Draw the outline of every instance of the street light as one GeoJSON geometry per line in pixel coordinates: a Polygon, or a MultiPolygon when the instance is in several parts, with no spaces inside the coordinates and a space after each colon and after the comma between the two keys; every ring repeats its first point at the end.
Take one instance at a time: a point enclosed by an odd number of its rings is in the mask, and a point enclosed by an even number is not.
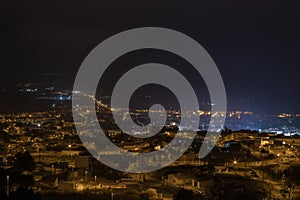
{"type": "Polygon", "coordinates": [[[9,178],[10,178],[8,174],[7,177],[7,197],[9,197],[9,190],[10,192],[9,185],[9,178]]]}
{"type": "Polygon", "coordinates": [[[85,178],[87,182],[88,176],[88,172],[89,171],[85,170],[85,178]]]}

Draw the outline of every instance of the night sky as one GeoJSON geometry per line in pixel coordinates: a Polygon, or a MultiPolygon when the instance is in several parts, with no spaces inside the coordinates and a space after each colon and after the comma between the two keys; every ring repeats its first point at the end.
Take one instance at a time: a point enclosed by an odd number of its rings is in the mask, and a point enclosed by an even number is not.
{"type": "Polygon", "coordinates": [[[117,2],[109,1],[77,1],[73,0],[45,1],[8,1],[4,0],[0,2],[1,34],[0,41],[1,47],[0,72],[10,71],[39,72],[52,72],[66,74],[71,77],[67,87],[71,85],[77,71],[86,55],[98,44],[110,36],[125,30],[139,27],[150,26],[170,28],[184,33],[198,41],[209,53],[217,65],[223,77],[228,96],[229,108],[234,109],[242,105],[243,109],[263,113],[300,112],[300,84],[298,83],[300,71],[300,2],[287,0],[282,1],[260,0],[231,0],[217,1],[213,0],[181,1],[121,1],[117,2]]]}

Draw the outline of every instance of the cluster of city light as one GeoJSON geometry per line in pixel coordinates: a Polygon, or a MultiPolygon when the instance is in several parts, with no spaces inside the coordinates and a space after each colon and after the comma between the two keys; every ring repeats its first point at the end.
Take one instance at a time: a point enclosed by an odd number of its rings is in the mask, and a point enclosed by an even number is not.
{"type": "Polygon", "coordinates": [[[230,111],[229,113],[228,111],[228,116],[231,117],[237,116],[239,119],[241,116],[242,115],[251,115],[254,113],[249,111],[243,111],[245,112],[241,111],[230,111]]]}
{"type": "Polygon", "coordinates": [[[292,117],[300,117],[300,114],[291,114],[287,113],[283,113],[276,116],[279,118],[283,118],[292,117]]]}
{"type": "Polygon", "coordinates": [[[282,113],[283,114],[279,114],[277,117],[281,118],[292,117],[292,114],[282,113]]]}

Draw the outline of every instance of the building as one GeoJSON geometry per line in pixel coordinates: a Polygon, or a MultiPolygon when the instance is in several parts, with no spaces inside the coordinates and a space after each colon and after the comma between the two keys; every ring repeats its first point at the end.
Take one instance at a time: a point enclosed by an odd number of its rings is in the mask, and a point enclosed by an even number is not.
{"type": "Polygon", "coordinates": [[[74,191],[75,189],[75,184],[74,182],[70,182],[60,181],[58,185],[58,190],[65,191],[74,191]]]}
{"type": "Polygon", "coordinates": [[[57,175],[45,175],[47,176],[43,176],[41,180],[35,184],[37,188],[50,189],[56,189],[58,186],[58,179],[57,175]]]}
{"type": "Polygon", "coordinates": [[[75,168],[80,168],[89,169],[92,163],[92,157],[88,156],[78,156],[80,157],[75,157],[75,168]]]}
{"type": "Polygon", "coordinates": [[[255,147],[262,148],[263,146],[271,144],[270,142],[270,138],[268,137],[259,137],[255,139],[254,144],[255,147]]]}
{"type": "Polygon", "coordinates": [[[240,151],[241,147],[241,146],[240,142],[234,140],[230,140],[230,141],[223,142],[224,148],[226,148],[230,151],[234,151],[235,152],[240,151]]]}
{"type": "Polygon", "coordinates": [[[196,177],[193,174],[189,173],[179,173],[175,174],[169,174],[165,180],[165,184],[170,186],[174,186],[179,187],[185,185],[190,185],[192,184],[192,180],[196,177]]]}
{"type": "Polygon", "coordinates": [[[214,186],[214,181],[212,177],[208,176],[202,176],[204,177],[200,177],[198,178],[192,179],[192,186],[193,186],[199,189],[206,189],[210,188],[214,186]]]}

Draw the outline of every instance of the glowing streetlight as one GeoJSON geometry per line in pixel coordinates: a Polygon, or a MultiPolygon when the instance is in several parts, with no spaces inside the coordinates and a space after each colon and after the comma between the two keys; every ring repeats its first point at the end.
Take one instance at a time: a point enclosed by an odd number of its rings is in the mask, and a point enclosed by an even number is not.
{"type": "Polygon", "coordinates": [[[9,178],[10,178],[8,174],[7,179],[7,197],[9,197],[9,192],[10,194],[9,190],[10,192],[9,183],[9,178]]]}
{"type": "Polygon", "coordinates": [[[236,164],[237,164],[237,161],[235,159],[233,163],[236,164]]]}
{"type": "Polygon", "coordinates": [[[85,170],[85,177],[86,181],[88,178],[88,172],[89,171],[85,170]]]}

